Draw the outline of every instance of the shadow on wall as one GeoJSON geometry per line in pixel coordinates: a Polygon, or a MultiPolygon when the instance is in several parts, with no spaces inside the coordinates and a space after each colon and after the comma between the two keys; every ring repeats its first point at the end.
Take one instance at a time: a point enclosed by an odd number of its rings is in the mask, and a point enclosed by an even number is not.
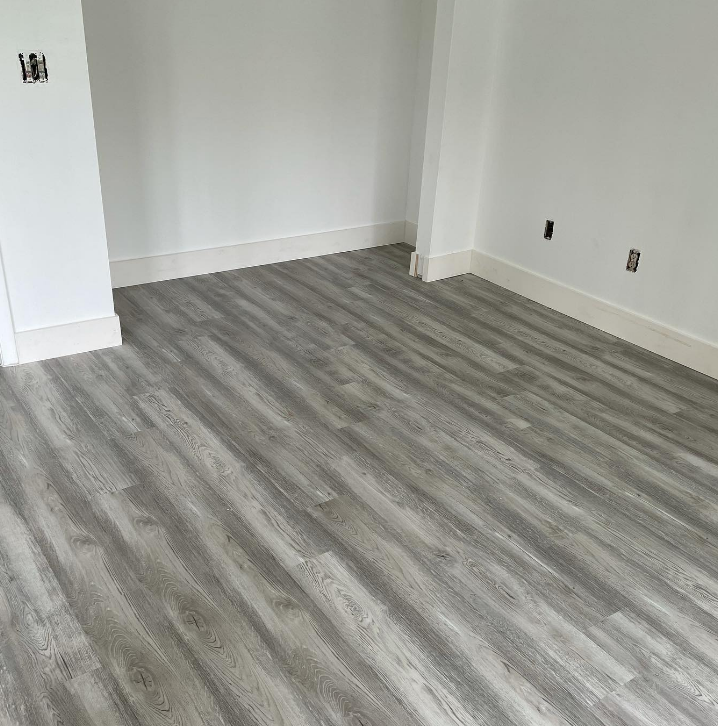
{"type": "Polygon", "coordinates": [[[179,239],[179,195],[177,187],[176,138],[171,59],[161,54],[160,49],[167,47],[170,31],[167,23],[157,23],[153,31],[152,43],[148,46],[141,12],[130,2],[83,1],[88,59],[110,258],[151,255],[156,244],[158,228],[169,238],[179,239]],[[154,169],[157,158],[163,159],[162,179],[154,169]],[[156,195],[157,183],[160,188],[160,198],[156,195]]]}
{"type": "Polygon", "coordinates": [[[84,0],[85,24],[111,260],[125,259],[401,221],[405,216],[421,6],[416,0],[369,0],[359,3],[313,0],[290,4],[282,0],[217,0],[179,5],[172,0],[120,3],[109,0],[84,0]]]}

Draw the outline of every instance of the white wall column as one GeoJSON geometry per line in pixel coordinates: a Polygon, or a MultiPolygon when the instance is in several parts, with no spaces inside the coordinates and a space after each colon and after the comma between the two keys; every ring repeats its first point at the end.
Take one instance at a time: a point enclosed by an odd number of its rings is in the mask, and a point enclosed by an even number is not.
{"type": "Polygon", "coordinates": [[[80,0],[34,0],[31,4],[18,0],[4,0],[0,5],[0,93],[3,102],[0,117],[0,241],[20,363],[120,344],[119,320],[114,314],[85,47],[84,30],[80,0]],[[48,83],[23,84],[18,53],[42,52],[46,57],[49,77],[48,83]]]}
{"type": "Polygon", "coordinates": [[[0,243],[0,366],[10,366],[18,364],[18,358],[15,337],[15,330],[5,276],[1,249],[2,245],[0,243]]]}
{"type": "MultiPolygon", "coordinates": [[[[491,106],[501,7],[501,0],[439,0],[437,7],[426,138],[417,241],[417,253],[423,279],[429,281],[469,272],[475,237],[483,168],[490,122],[491,106]]],[[[419,268],[414,258],[412,272],[419,268]]]]}

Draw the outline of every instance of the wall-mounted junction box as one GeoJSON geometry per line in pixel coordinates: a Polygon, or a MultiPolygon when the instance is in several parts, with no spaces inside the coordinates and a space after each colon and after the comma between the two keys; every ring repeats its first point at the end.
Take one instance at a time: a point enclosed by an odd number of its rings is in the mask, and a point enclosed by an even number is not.
{"type": "Polygon", "coordinates": [[[48,82],[48,78],[47,65],[45,56],[42,52],[38,52],[19,53],[19,59],[23,83],[44,83],[48,82]]]}
{"type": "Polygon", "coordinates": [[[640,250],[635,249],[631,249],[630,251],[627,265],[626,270],[633,273],[637,272],[641,254],[640,250]]]}

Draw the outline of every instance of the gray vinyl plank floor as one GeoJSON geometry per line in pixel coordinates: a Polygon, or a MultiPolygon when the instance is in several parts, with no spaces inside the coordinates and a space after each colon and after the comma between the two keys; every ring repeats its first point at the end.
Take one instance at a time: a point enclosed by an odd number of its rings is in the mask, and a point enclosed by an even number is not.
{"type": "Polygon", "coordinates": [[[407,276],[409,247],[397,246],[123,289],[114,294],[126,341],[120,348],[0,371],[0,725],[5,726],[271,726],[705,726],[718,723],[718,383],[469,275],[428,285],[407,276]]]}

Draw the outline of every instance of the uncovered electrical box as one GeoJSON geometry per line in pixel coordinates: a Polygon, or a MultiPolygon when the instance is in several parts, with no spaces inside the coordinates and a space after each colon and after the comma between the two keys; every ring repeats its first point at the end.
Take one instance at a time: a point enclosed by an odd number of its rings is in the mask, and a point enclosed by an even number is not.
{"type": "Polygon", "coordinates": [[[19,58],[23,83],[46,83],[48,80],[47,65],[45,55],[41,52],[29,52],[27,53],[19,53],[19,58]]]}

